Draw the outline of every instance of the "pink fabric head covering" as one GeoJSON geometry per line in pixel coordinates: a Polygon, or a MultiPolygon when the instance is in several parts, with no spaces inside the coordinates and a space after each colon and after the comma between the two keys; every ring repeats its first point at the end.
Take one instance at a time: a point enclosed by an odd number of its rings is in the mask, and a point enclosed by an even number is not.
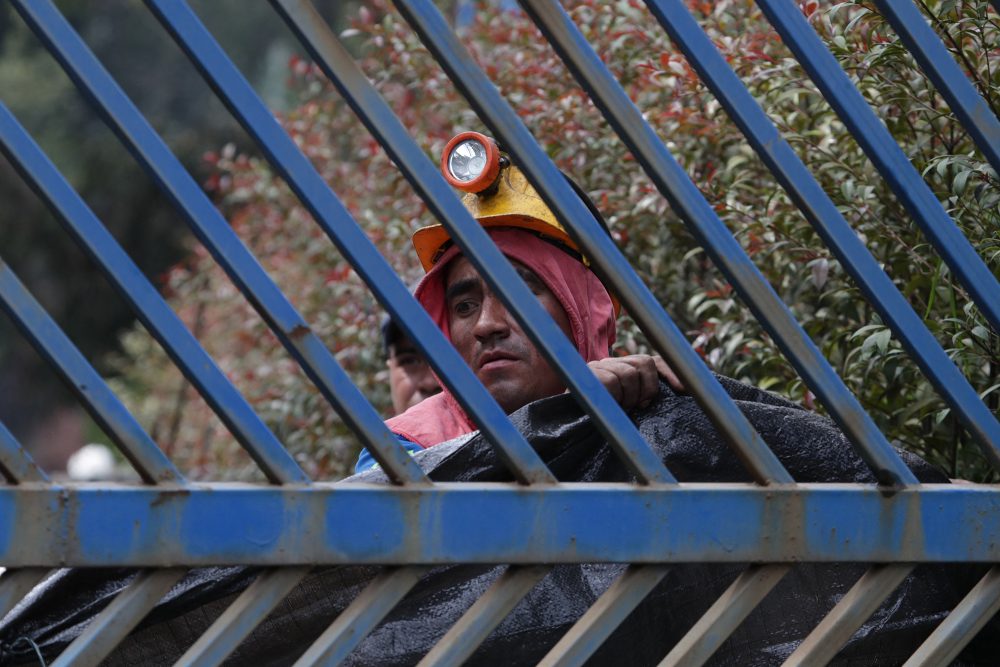
{"type": "MultiPolygon", "coordinates": [[[[586,362],[607,358],[616,335],[614,308],[607,290],[596,276],[576,258],[532,233],[513,228],[491,228],[488,233],[504,255],[519,262],[534,272],[561,304],[569,321],[574,345],[586,362]]],[[[426,448],[477,429],[446,389],[387,422],[391,430],[426,448]]],[[[415,296],[450,340],[448,317],[444,295],[447,266],[461,252],[457,246],[451,246],[425,276],[416,289],[415,296]]]]}
{"type": "MultiPolygon", "coordinates": [[[[587,362],[606,358],[615,339],[615,320],[613,306],[607,290],[596,276],[576,258],[532,233],[514,228],[493,228],[488,230],[490,236],[504,255],[521,263],[533,271],[553,294],[562,306],[570,322],[575,346],[587,362]]],[[[450,340],[447,310],[444,298],[447,266],[461,252],[457,246],[451,246],[416,287],[415,296],[450,340]]]]}

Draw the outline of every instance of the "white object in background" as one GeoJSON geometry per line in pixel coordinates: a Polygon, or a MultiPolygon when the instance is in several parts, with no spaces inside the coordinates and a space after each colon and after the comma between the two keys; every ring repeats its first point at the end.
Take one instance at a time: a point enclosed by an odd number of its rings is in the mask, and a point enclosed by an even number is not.
{"type": "Polygon", "coordinates": [[[70,479],[81,481],[93,481],[110,479],[114,476],[115,468],[114,457],[109,448],[104,445],[96,443],[92,443],[84,446],[71,455],[67,462],[67,473],[70,479]]]}

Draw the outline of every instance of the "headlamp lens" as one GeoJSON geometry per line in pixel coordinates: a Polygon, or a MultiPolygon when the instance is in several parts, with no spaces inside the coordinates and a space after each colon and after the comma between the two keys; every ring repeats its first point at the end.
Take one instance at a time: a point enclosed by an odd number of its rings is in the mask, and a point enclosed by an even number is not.
{"type": "Polygon", "coordinates": [[[480,141],[469,139],[458,144],[451,152],[448,158],[448,168],[452,176],[458,181],[467,182],[474,180],[482,174],[487,166],[488,159],[486,147],[480,141]]]}

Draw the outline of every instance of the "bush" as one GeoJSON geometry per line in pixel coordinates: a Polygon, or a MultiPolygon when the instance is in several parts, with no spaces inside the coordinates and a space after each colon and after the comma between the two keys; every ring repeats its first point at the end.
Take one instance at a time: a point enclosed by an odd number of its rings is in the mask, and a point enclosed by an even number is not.
{"type": "MultiPolygon", "coordinates": [[[[875,420],[897,444],[922,454],[955,476],[992,480],[988,465],[948,410],[687,64],[638,1],[584,1],[571,6],[571,14],[645,116],[875,420]]],[[[619,246],[712,368],[822,409],[699,247],[529,21],[520,13],[486,7],[460,32],[468,48],[557,164],[584,186],[604,212],[619,246]]],[[[689,1],[700,23],[962,371],[996,411],[1000,397],[1000,342],[842,125],[757,10],[741,0],[689,1]]],[[[261,159],[226,149],[206,157],[212,173],[206,185],[236,230],[379,410],[388,406],[378,328],[380,311],[369,293],[286,187],[261,159]]],[[[821,11],[810,1],[802,9],[993,271],[1000,265],[1000,183],[874,7],[864,2],[841,3],[821,11]]],[[[164,278],[168,297],[218,362],[311,475],[334,478],[348,471],[358,444],[201,247],[192,245],[190,256],[164,278]]],[[[421,274],[407,242],[414,228],[431,222],[425,207],[313,64],[293,59],[289,88],[296,101],[282,122],[374,242],[409,283],[421,274]]],[[[387,6],[362,9],[344,38],[359,54],[359,63],[431,159],[436,162],[445,142],[458,131],[483,127],[403,21],[387,6]]],[[[252,467],[143,331],[135,329],[126,337],[119,386],[173,458],[194,475],[245,477],[252,467]]],[[[1000,68],[987,57],[1000,32],[985,3],[928,2],[925,7],[994,111],[1000,98],[1000,68]]],[[[624,353],[648,349],[642,333],[626,319],[621,323],[620,348],[624,353]]]]}

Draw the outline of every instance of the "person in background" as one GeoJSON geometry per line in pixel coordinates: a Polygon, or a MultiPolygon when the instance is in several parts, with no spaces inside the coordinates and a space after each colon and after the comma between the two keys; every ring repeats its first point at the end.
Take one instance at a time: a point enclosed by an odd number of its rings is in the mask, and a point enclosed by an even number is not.
{"type": "Polygon", "coordinates": [[[381,326],[385,356],[389,374],[390,392],[394,416],[400,414],[427,398],[440,392],[441,388],[429,365],[415,345],[387,314],[381,326]]]}
{"type": "MultiPolygon", "coordinates": [[[[384,351],[389,374],[389,385],[393,416],[398,415],[428,398],[441,392],[441,387],[429,364],[414,344],[389,315],[384,315],[381,327],[384,351]]],[[[378,464],[366,449],[362,449],[355,467],[355,472],[376,468],[378,464]]],[[[403,441],[404,448],[412,454],[423,448],[417,444],[403,441]]]]}

